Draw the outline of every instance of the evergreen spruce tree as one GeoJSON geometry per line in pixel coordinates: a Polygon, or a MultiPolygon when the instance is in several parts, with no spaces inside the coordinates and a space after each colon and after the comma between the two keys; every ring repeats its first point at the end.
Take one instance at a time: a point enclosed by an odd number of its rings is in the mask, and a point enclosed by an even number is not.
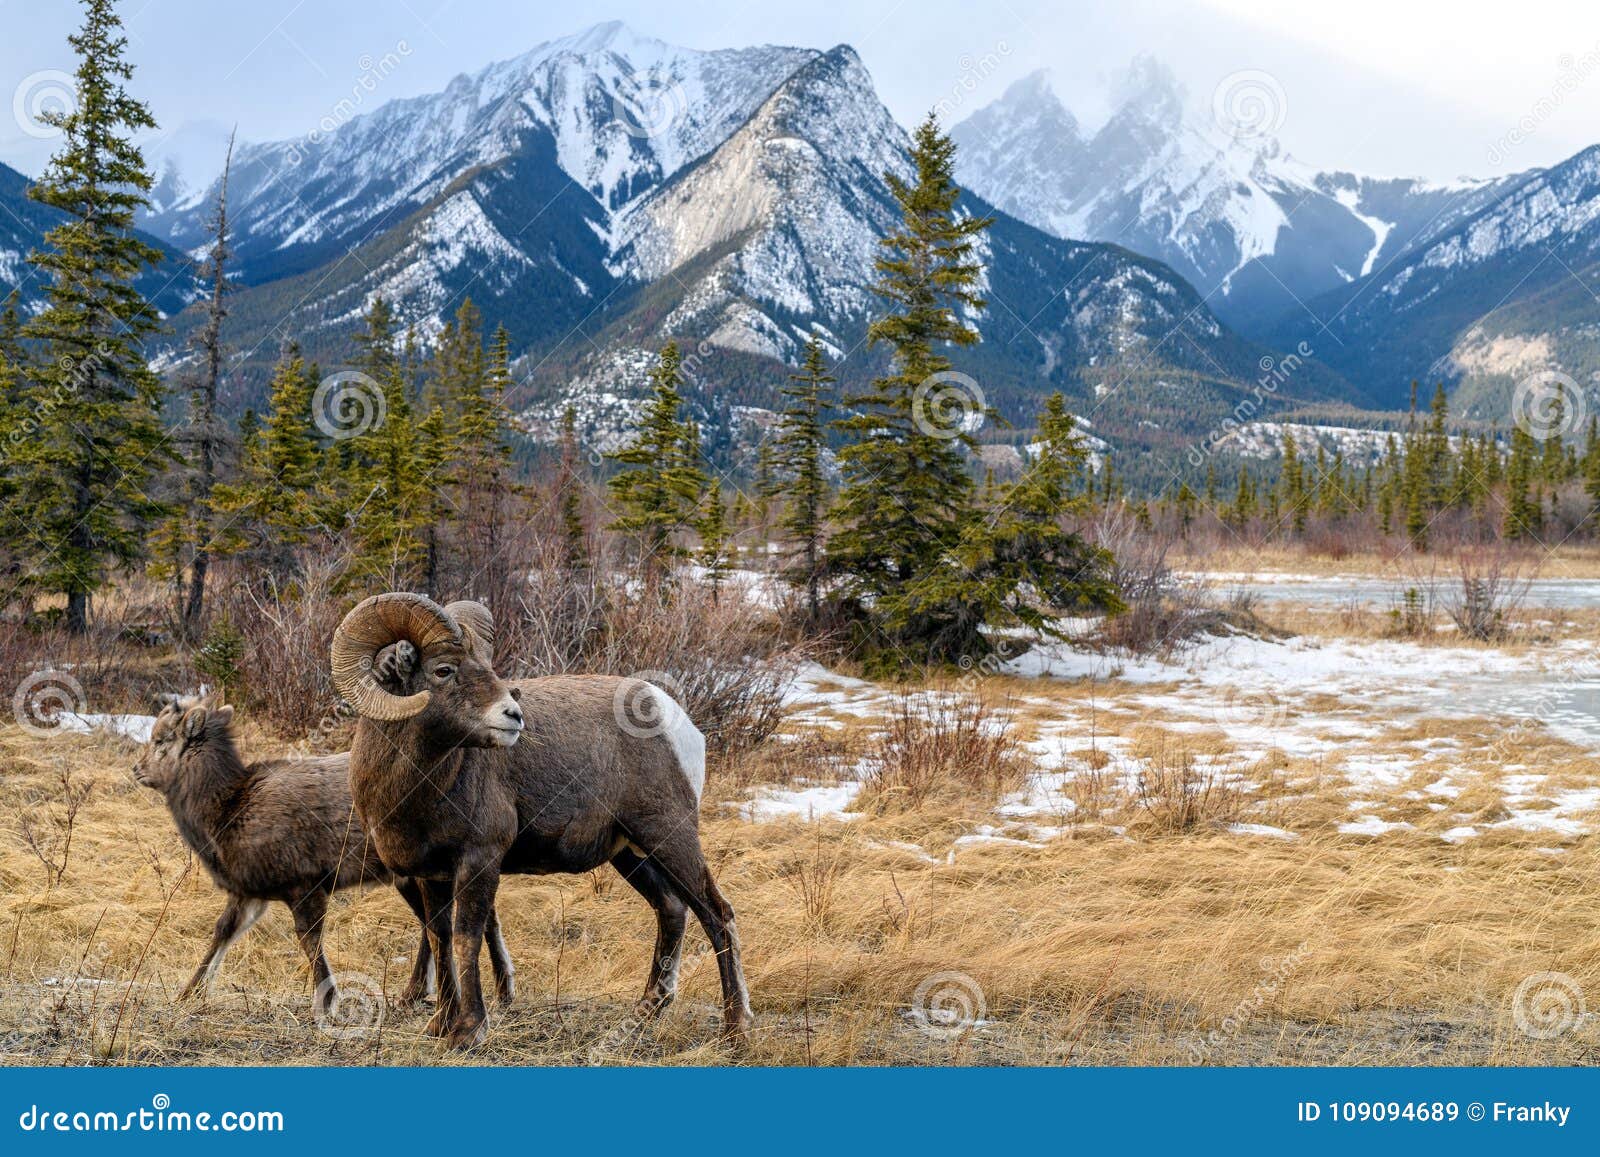
{"type": "Polygon", "coordinates": [[[980,310],[986,304],[977,292],[981,271],[974,244],[992,220],[961,214],[957,209],[960,192],[953,179],[954,144],[931,115],[915,130],[911,158],[915,177],[909,182],[891,173],[884,177],[903,215],[899,227],[882,241],[874,290],[890,307],[868,327],[869,345],[886,345],[892,354],[889,372],[849,399],[854,412],[834,425],[855,439],[838,453],[843,482],[835,517],[838,528],[829,545],[830,568],[843,577],[846,589],[868,607],[882,638],[905,657],[947,661],[985,649],[970,575],[953,559],[974,517],[974,485],[965,456],[975,445],[963,418],[930,401],[957,382],[942,347],[972,345],[979,334],[963,320],[963,312],[980,310]]]}
{"type": "Polygon", "coordinates": [[[782,416],[775,452],[769,458],[769,475],[761,491],[764,497],[785,497],[781,524],[793,545],[793,557],[784,578],[805,592],[809,618],[814,624],[819,617],[823,568],[823,554],[829,493],[822,457],[825,446],[825,416],[830,404],[832,377],[819,336],[814,334],[809,338],[801,371],[789,377],[791,384],[781,391],[789,401],[782,416]]]}
{"type": "Polygon", "coordinates": [[[125,59],[126,39],[110,0],[83,0],[84,24],[68,41],[78,56],[75,109],[46,115],[45,120],[61,133],[61,145],[29,196],[66,217],[45,235],[45,248],[29,257],[46,279],[44,307],[23,328],[40,353],[23,387],[33,431],[15,446],[16,508],[24,525],[33,581],[40,590],[65,594],[67,629],[79,633],[87,628],[90,598],[107,580],[111,567],[132,565],[144,558],[150,525],[165,514],[164,505],[149,497],[150,483],[171,454],[160,419],[164,387],[148,366],[143,342],[159,328],[158,314],[134,285],[135,277],[160,262],[160,253],[134,235],[135,214],[147,204],[152,178],[133,137],[156,126],[146,106],[125,91],[134,69],[125,59]]]}
{"type": "Polygon", "coordinates": [[[676,342],[670,342],[662,349],[657,365],[651,370],[652,392],[638,432],[627,446],[606,456],[626,467],[607,483],[621,511],[611,528],[635,538],[640,562],[652,583],[665,576],[685,552],[676,535],[693,526],[707,481],[699,466],[698,437],[692,424],[681,418],[681,354],[676,342]]]}
{"type": "Polygon", "coordinates": [[[714,604],[719,600],[721,589],[732,569],[732,560],[730,556],[730,536],[726,509],[723,499],[720,479],[713,481],[706,492],[701,513],[695,522],[701,545],[696,557],[704,572],[704,579],[711,591],[714,604]]]}
{"type": "Polygon", "coordinates": [[[1542,528],[1543,518],[1542,496],[1531,492],[1538,469],[1538,450],[1534,439],[1520,427],[1514,427],[1511,433],[1511,452],[1506,471],[1507,496],[1502,533],[1508,539],[1521,540],[1537,538],[1542,528]]]}
{"type": "Polygon", "coordinates": [[[563,567],[572,572],[586,570],[589,565],[588,532],[583,513],[583,477],[580,466],[581,450],[576,431],[576,415],[573,407],[568,404],[563,413],[560,452],[558,505],[561,525],[563,567]]]}
{"type": "Polygon", "coordinates": [[[214,486],[211,503],[221,525],[212,546],[221,555],[244,554],[282,574],[290,570],[292,548],[306,541],[309,529],[319,523],[324,502],[321,440],[311,418],[315,379],[298,348],[291,345],[275,367],[270,387],[269,413],[264,422],[241,423],[239,478],[214,486]]]}
{"type": "Polygon", "coordinates": [[[1083,476],[1088,456],[1060,392],[1051,394],[1039,416],[1037,450],[1017,480],[999,490],[994,511],[980,524],[984,531],[967,535],[961,562],[977,579],[975,590],[982,602],[985,622],[991,625],[1021,625],[1049,634],[1059,634],[1053,622],[1063,612],[1090,610],[1118,612],[1124,608],[1110,576],[1111,555],[1062,525],[1066,517],[1087,515],[1093,506],[1090,495],[1075,488],[1083,476]]]}

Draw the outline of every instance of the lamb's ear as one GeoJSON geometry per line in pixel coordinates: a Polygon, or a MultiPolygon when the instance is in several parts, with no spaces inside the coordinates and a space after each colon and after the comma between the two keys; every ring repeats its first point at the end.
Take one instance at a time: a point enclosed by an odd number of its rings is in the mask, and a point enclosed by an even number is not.
{"type": "Polygon", "coordinates": [[[190,709],[184,716],[182,722],[182,733],[188,741],[198,738],[203,732],[206,726],[208,715],[207,709],[203,706],[190,709]]]}

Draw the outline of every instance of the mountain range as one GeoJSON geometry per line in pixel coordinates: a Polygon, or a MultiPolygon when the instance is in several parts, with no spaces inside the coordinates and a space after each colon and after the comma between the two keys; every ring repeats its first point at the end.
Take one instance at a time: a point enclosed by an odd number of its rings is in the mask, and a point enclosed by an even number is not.
{"type": "Polygon", "coordinates": [[[955,127],[959,175],[966,185],[1016,216],[1054,234],[1121,244],[1165,262],[1191,282],[1218,317],[1255,341],[1286,348],[1304,342],[1354,388],[1387,408],[1405,405],[1412,380],[1443,380],[1460,396],[1459,413],[1503,422],[1512,381],[1519,375],[1554,369],[1582,382],[1598,367],[1595,252],[1600,243],[1600,191],[1595,186],[1596,150],[1588,150],[1558,165],[1486,180],[1466,179],[1448,184],[1317,169],[1286,155],[1271,134],[1194,107],[1167,69],[1145,57],[1129,68],[1118,104],[1102,126],[1087,133],[1057,96],[1047,72],[1029,74],[955,127]]]}
{"type": "MultiPolygon", "coordinates": [[[[908,176],[908,133],[886,110],[856,52],[772,46],[702,51],[668,45],[609,22],[455,79],[439,93],[390,101],[324,132],[236,148],[229,192],[237,287],[231,319],[236,405],[259,405],[265,367],[290,337],[332,369],[369,302],[384,295],[426,342],[467,296],[512,334],[524,426],[539,435],[572,403],[590,442],[605,447],[630,423],[655,350],[670,337],[685,346],[690,399],[707,425],[708,443],[736,446],[771,420],[776,393],[811,333],[827,343],[847,384],[874,373],[883,356],[863,341],[875,309],[873,260],[898,214],[883,175],[908,176]]],[[[1043,393],[1060,388],[1117,451],[1171,459],[1251,398],[1257,419],[1308,407],[1392,408],[1403,403],[1412,378],[1443,377],[1479,417],[1503,416],[1505,391],[1518,374],[1554,367],[1577,376],[1600,364],[1595,247],[1600,241],[1600,162],[1594,149],[1549,169],[1449,185],[1314,169],[1286,155],[1268,133],[1242,133],[1190,110],[1185,94],[1158,63],[1135,60],[1114,113],[1094,132],[1086,132],[1040,73],[1024,78],[954,128],[965,211],[995,218],[983,244],[987,310],[975,318],[984,342],[955,356],[1001,414],[1024,426],[1043,393]],[[1283,350],[1311,350],[1288,376],[1273,373],[1283,350]]],[[[216,178],[183,154],[215,154],[215,129],[168,153],[144,228],[177,258],[202,253],[216,178]]],[[[49,224],[17,173],[0,170],[0,283],[23,281],[22,257],[49,224]]],[[[170,291],[160,306],[175,317],[161,365],[179,364],[191,318],[170,291]]]]}

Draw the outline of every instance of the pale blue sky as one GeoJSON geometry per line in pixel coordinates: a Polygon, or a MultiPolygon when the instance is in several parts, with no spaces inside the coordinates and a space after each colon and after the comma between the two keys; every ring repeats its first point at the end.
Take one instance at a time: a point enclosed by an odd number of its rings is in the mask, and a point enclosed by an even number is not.
{"type": "MultiPolygon", "coordinates": [[[[409,51],[377,95],[382,99],[438,90],[453,76],[607,19],[622,19],[639,32],[696,48],[783,42],[823,48],[847,41],[861,53],[890,109],[904,122],[943,100],[958,98],[957,116],[998,96],[1008,82],[1041,66],[1053,69],[1058,90],[1081,117],[1103,112],[1105,87],[1136,51],[1148,51],[1170,64],[1201,106],[1223,78],[1243,70],[1267,71],[1281,86],[1286,107],[1278,135],[1292,154],[1315,166],[1434,177],[1492,175],[1560,159],[1600,139],[1600,4],[1567,0],[1511,11],[1502,3],[1427,4],[1412,0],[1290,0],[1134,0],[1122,3],[1079,0],[838,0],[660,3],[603,0],[604,5],[468,0],[123,0],[138,73],[135,86],[168,130],[193,122],[237,123],[243,139],[277,139],[307,132],[361,77],[363,60],[381,58],[403,40],[409,51]]],[[[0,102],[26,92],[29,78],[72,66],[64,38],[78,16],[72,0],[0,0],[0,102]]],[[[48,146],[17,131],[12,108],[0,103],[0,160],[34,172],[48,146]]]]}

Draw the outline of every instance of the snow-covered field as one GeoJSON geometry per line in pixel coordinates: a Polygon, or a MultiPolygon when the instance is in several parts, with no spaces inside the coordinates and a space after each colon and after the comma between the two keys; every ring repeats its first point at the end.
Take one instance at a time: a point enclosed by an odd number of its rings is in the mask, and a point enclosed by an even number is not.
{"type": "MultiPolygon", "coordinates": [[[[1153,773],[1152,736],[1171,743],[1193,781],[1254,793],[1272,781],[1285,799],[1316,791],[1341,801],[1344,815],[1311,826],[1342,835],[1381,837],[1410,832],[1457,845],[1494,832],[1548,835],[1552,850],[1600,824],[1600,776],[1589,781],[1584,763],[1600,744],[1600,647],[1572,640],[1535,651],[1303,636],[1280,639],[1240,636],[1207,639],[1165,658],[1116,655],[1062,642],[1041,644],[999,668],[1005,697],[996,709],[1000,719],[1010,721],[1032,767],[1025,789],[1001,799],[990,822],[975,823],[954,848],[995,841],[1040,844],[1103,818],[1083,813],[1081,780],[1093,775],[1128,797],[1153,773]],[[1559,769],[1525,763],[1526,748],[1555,744],[1564,754],[1559,769]]],[[[882,734],[881,723],[900,701],[896,690],[811,665],[799,672],[789,693],[789,739],[810,731],[882,734]]],[[[869,757],[821,768],[813,780],[748,789],[748,798],[729,804],[753,821],[851,819],[862,779],[873,771],[869,757]]],[[[1223,828],[1241,838],[1299,838],[1298,830],[1247,816],[1223,828]]],[[[982,680],[972,676],[944,690],[912,693],[930,712],[958,696],[986,694],[982,680]]],[[[1263,796],[1262,814],[1293,814],[1293,807],[1269,807],[1263,796]]]]}

